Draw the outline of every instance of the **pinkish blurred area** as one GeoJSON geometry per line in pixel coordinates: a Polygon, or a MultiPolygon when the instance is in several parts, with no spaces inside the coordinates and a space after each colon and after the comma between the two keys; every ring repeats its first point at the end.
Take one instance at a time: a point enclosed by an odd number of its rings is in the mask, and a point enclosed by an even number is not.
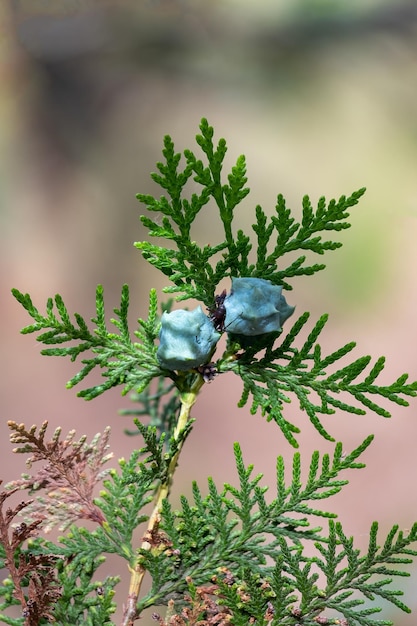
{"type": "MultiPolygon", "coordinates": [[[[296,280],[287,300],[300,312],[311,310],[314,320],[325,311],[331,314],[322,347],[325,353],[355,339],[358,343],[357,354],[387,355],[385,381],[392,381],[405,371],[417,378],[417,286],[417,5],[413,2],[372,0],[345,3],[298,0],[262,1],[204,0],[4,0],[0,5],[0,97],[1,375],[1,476],[6,482],[25,470],[22,458],[11,454],[6,420],[40,424],[43,420],[91,436],[111,424],[114,458],[125,456],[140,442],[123,434],[131,421],[117,412],[131,405],[118,388],[89,403],[76,397],[77,390],[65,390],[65,383],[77,371],[77,363],[42,357],[34,336],[18,334],[30,320],[9,293],[12,286],[29,293],[41,310],[47,298],[59,292],[70,309],[92,318],[96,283],[104,284],[108,318],[117,304],[123,282],[131,285],[131,321],[146,314],[149,289],[167,284],[132,245],[145,236],[138,217],[143,210],[134,193],[159,193],[149,176],[161,154],[163,134],[170,133],[178,149],[193,148],[199,121],[203,115],[228,142],[228,164],[243,152],[247,156],[250,193],[238,217],[239,228],[250,228],[256,203],[272,213],[277,193],[282,193],[292,207],[300,207],[303,195],[337,197],[366,185],[368,192],[352,214],[352,230],[342,233],[343,249],[327,255],[327,270],[313,278],[296,280]]],[[[337,415],[324,421],[327,429],[350,450],[372,432],[377,438],[366,455],[367,469],[352,475],[350,487],[328,504],[364,548],[371,522],[378,518],[383,535],[394,522],[408,529],[417,518],[416,474],[417,404],[408,409],[391,406],[393,417],[337,415]]],[[[293,453],[275,426],[236,407],[241,387],[237,378],[220,377],[205,388],[193,414],[198,420],[180,463],[172,497],[189,492],[191,479],[197,478],[203,486],[209,474],[220,483],[236,481],[231,444],[240,440],[246,459],[273,484],[276,455],[291,457],[293,453]]],[[[332,451],[332,445],[320,439],[306,418],[290,405],[287,411],[302,426],[301,451],[308,456],[313,449],[332,451]]],[[[199,219],[194,237],[201,242],[216,242],[220,232],[209,211],[199,219]]],[[[411,581],[404,581],[407,602],[417,610],[417,568],[411,581]]],[[[387,608],[383,618],[394,619],[396,626],[413,626],[417,615],[404,616],[387,608]]],[[[115,574],[126,565],[109,560],[105,572],[115,574]]],[[[124,600],[125,583],[117,594],[120,603],[124,600]]]]}

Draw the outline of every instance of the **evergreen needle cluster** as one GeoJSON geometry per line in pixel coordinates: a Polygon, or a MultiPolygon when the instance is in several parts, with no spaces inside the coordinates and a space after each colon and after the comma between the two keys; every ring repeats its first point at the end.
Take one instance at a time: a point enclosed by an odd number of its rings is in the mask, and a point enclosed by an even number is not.
{"type": "Polygon", "coordinates": [[[128,597],[122,603],[121,626],[132,626],[145,609],[167,605],[166,613],[152,615],[161,626],[224,625],[289,626],[327,624],[371,626],[393,624],[375,617],[381,610],[378,600],[409,612],[392,578],[409,575],[404,568],[416,555],[417,523],[406,534],[395,524],[386,537],[380,540],[376,521],[370,529],[368,550],[362,554],[323,502],[347,485],[346,471],[365,468],[359,459],[373,440],[370,435],[352,452],[345,454],[342,443],[335,443],[332,456],[315,451],[308,462],[298,450],[287,468],[281,455],[276,462],[276,487],[262,486],[262,474],[253,475],[254,466],[245,464],[239,444],[234,447],[238,484],[217,486],[211,478],[203,489],[194,482],[190,500],[182,496],[180,510],[173,510],[169,496],[179,457],[199,413],[193,408],[203,386],[210,382],[215,390],[217,376],[238,375],[242,381],[241,408],[249,402],[251,414],[259,412],[279,427],[285,438],[296,449],[300,426],[288,420],[286,406],[294,400],[323,438],[334,441],[326,426],[326,416],[338,412],[362,415],[368,410],[389,418],[388,402],[405,407],[417,393],[417,382],[409,382],[406,373],[388,385],[377,382],[386,360],[364,356],[348,359],[356,344],[351,341],[326,356],[318,343],[328,318],[324,313],[301,342],[299,336],[311,319],[306,311],[291,326],[287,320],[294,310],[281,293],[292,289],[297,276],[312,275],[326,267],[313,258],[343,245],[327,237],[349,227],[349,212],[364,194],[364,189],[328,202],[322,197],[315,208],[305,195],[299,221],[280,194],[272,213],[256,205],[251,233],[236,229],[237,214],[248,195],[245,158],[241,155],[226,177],[222,171],[227,148],[224,138],[214,143],[214,130],[203,118],[196,140],[200,152],[177,153],[171,137],[164,137],[163,160],[151,178],[164,190],[161,198],[138,194],[148,213],[140,217],[151,240],[135,244],[145,258],[171,281],[163,291],[176,295],[177,302],[193,298],[201,305],[196,310],[172,309],[172,301],[158,306],[156,290],[150,292],[148,318],[131,331],[128,324],[129,288],[123,285],[120,305],[107,325],[102,286],[96,290],[95,314],[89,323],[79,313],[70,314],[60,294],[48,300],[42,314],[29,296],[14,288],[13,294],[33,320],[21,332],[36,333],[44,354],[81,360],[81,368],[66,385],[70,388],[84,380],[94,368],[102,369],[103,383],[81,390],[78,395],[90,401],[115,385],[132,394],[135,429],[127,433],[140,435],[143,445],[112,469],[103,467],[110,461],[108,428],[89,443],[71,431],[63,440],[60,428],[47,440],[47,423],[39,428],[8,422],[16,452],[29,455],[27,472],[0,491],[0,566],[10,572],[0,586],[0,622],[28,626],[49,623],[100,626],[114,624],[115,588],[121,576],[130,576],[128,597]],[[194,240],[194,221],[203,209],[218,217],[223,240],[201,246],[194,240]],[[120,575],[100,578],[100,565],[110,553],[120,559],[120,575]],[[64,533],[56,543],[49,540],[46,533],[56,524],[64,533]],[[230,278],[231,290],[219,293],[220,281],[230,278]],[[14,505],[14,494],[26,490],[27,498],[14,505]],[[141,584],[147,575],[151,579],[146,593],[141,584]],[[225,345],[217,342],[223,333],[228,337],[225,345]]]}

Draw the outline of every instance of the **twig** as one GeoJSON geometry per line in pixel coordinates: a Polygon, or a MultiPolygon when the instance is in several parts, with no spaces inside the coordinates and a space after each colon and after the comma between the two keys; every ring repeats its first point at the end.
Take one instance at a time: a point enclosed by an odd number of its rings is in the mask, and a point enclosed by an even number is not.
{"type": "MultiPolygon", "coordinates": [[[[173,477],[183,445],[183,441],[178,444],[177,452],[173,455],[168,469],[166,482],[160,484],[156,495],[154,508],[150,517],[144,539],[141,545],[141,550],[148,551],[156,546],[147,539],[154,537],[158,528],[163,501],[168,497],[173,481],[173,477]]],[[[137,612],[137,603],[143,579],[146,573],[146,569],[143,563],[143,557],[140,555],[134,567],[131,570],[131,576],[127,603],[124,609],[122,622],[122,626],[132,626],[138,617],[137,612]]],[[[190,411],[196,400],[199,392],[204,382],[203,377],[199,377],[189,391],[181,394],[181,409],[173,435],[174,439],[178,440],[182,432],[186,426],[190,418],[190,411]]],[[[161,550],[166,546],[161,542],[161,550]]]]}

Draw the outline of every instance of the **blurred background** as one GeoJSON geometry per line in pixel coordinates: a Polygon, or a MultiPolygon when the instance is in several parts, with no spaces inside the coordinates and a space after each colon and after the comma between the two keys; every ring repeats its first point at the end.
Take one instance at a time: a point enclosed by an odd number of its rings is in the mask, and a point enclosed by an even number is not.
{"type": "MultiPolygon", "coordinates": [[[[2,356],[0,446],[2,478],[7,482],[24,471],[23,458],[11,454],[6,420],[40,424],[43,420],[90,436],[111,424],[115,459],[125,456],[140,442],[122,434],[131,421],[117,412],[131,405],[118,388],[89,403],[76,397],[77,390],[65,390],[65,384],[78,369],[76,363],[41,357],[35,337],[18,334],[30,319],[9,293],[12,286],[29,293],[42,312],[47,298],[60,292],[70,311],[93,317],[95,285],[104,284],[108,318],[118,303],[123,282],[131,286],[131,321],[147,314],[148,289],[166,284],[152,267],[146,265],[132,243],[146,237],[138,217],[144,209],[135,199],[136,192],[160,194],[148,176],[160,158],[163,135],[170,134],[179,150],[192,147],[201,117],[207,117],[218,137],[227,138],[229,166],[243,153],[247,156],[250,193],[238,215],[238,227],[249,228],[256,203],[272,214],[278,192],[296,209],[307,192],[315,204],[322,194],[331,199],[366,185],[368,192],[352,213],[352,229],[341,234],[343,249],[327,254],[327,270],[310,279],[297,279],[287,299],[300,313],[310,309],[314,320],[327,311],[331,317],[321,343],[325,353],[355,339],[359,345],[356,354],[387,355],[387,367],[380,379],[390,383],[406,370],[415,380],[417,372],[416,337],[417,291],[415,285],[417,218],[417,6],[414,1],[388,0],[239,0],[4,0],[0,5],[0,174],[1,336],[2,356]]],[[[407,530],[417,518],[416,469],[416,402],[409,409],[391,406],[393,417],[337,415],[324,421],[326,428],[351,451],[371,432],[377,438],[364,457],[368,468],[348,476],[351,484],[328,504],[362,548],[366,549],[370,523],[379,519],[382,537],[395,522],[407,530]]],[[[172,499],[190,491],[190,481],[197,477],[203,489],[209,474],[219,483],[236,481],[231,444],[240,440],[245,457],[273,486],[276,455],[291,459],[293,453],[275,426],[236,408],[241,388],[238,379],[222,376],[205,388],[193,414],[198,420],[180,462],[172,499]]],[[[301,451],[307,457],[316,448],[331,452],[334,447],[320,438],[294,404],[287,413],[302,426],[301,451]]],[[[220,233],[209,212],[200,219],[194,237],[201,242],[215,242],[220,233]]],[[[407,603],[417,610],[417,565],[410,580],[401,581],[407,603]]],[[[385,607],[381,618],[394,620],[396,626],[412,626],[417,618],[385,607]]],[[[117,574],[126,565],[109,560],[103,573],[117,574]]],[[[120,606],[126,594],[126,582],[117,589],[120,606]]]]}

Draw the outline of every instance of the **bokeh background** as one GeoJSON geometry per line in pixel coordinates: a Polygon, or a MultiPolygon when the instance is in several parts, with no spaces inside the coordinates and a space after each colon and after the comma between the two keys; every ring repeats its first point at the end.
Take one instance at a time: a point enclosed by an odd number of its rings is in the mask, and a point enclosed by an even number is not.
{"type": "MultiPolygon", "coordinates": [[[[352,214],[352,229],[341,234],[345,247],[327,255],[327,270],[313,278],[296,280],[287,300],[316,317],[327,311],[331,317],[321,343],[327,352],[353,339],[358,341],[357,354],[387,355],[388,361],[382,380],[391,381],[407,370],[416,379],[417,141],[417,4],[399,0],[256,0],[4,0],[0,5],[0,103],[1,411],[0,434],[1,476],[6,482],[25,470],[22,458],[11,455],[6,423],[9,418],[29,424],[43,421],[92,436],[110,423],[115,457],[127,456],[138,442],[122,434],[130,422],[117,411],[131,406],[117,388],[88,404],[64,387],[78,365],[41,357],[34,337],[18,334],[29,318],[9,294],[12,287],[29,292],[41,310],[48,296],[61,293],[70,310],[92,317],[96,284],[104,284],[108,316],[119,301],[121,285],[127,281],[132,293],[131,319],[146,315],[149,289],[155,285],[160,293],[165,283],[154,269],[146,265],[132,243],[144,238],[135,193],[157,191],[149,176],[160,156],[163,134],[170,133],[179,149],[192,147],[200,118],[204,116],[229,143],[228,164],[243,152],[247,156],[250,194],[240,212],[238,227],[248,228],[256,203],[272,213],[278,191],[296,209],[307,192],[315,203],[321,195],[335,198],[366,185],[367,194],[352,214]]],[[[370,523],[378,518],[384,535],[394,522],[406,530],[417,518],[416,469],[416,403],[408,409],[392,407],[393,417],[337,415],[324,423],[349,452],[372,431],[377,438],[365,457],[367,469],[351,474],[349,488],[328,503],[361,547],[366,548],[370,523]]],[[[274,425],[235,407],[241,390],[238,379],[223,377],[206,387],[194,411],[197,423],[183,455],[173,491],[174,502],[181,493],[189,493],[191,479],[197,478],[203,487],[209,474],[220,483],[236,481],[231,444],[240,440],[246,460],[273,485],[276,455],[282,454],[290,460],[293,452],[274,425]]],[[[295,405],[288,410],[302,427],[301,450],[307,457],[313,449],[332,451],[332,446],[320,439],[295,405]]],[[[214,243],[219,231],[208,214],[200,220],[194,238],[214,243]]],[[[409,616],[385,607],[383,617],[400,626],[415,625],[417,612],[409,616]]],[[[408,603],[417,610],[417,566],[410,581],[401,581],[408,603]]],[[[106,573],[119,573],[122,563],[109,561],[106,573]]],[[[116,596],[121,605],[127,587],[125,582],[116,596]]]]}

